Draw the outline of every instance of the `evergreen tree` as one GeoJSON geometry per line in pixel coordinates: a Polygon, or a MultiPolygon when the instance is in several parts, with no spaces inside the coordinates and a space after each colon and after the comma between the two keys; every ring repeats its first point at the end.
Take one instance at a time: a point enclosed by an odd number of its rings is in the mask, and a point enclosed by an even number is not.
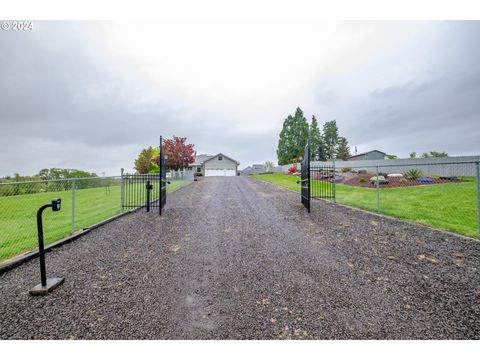
{"type": "Polygon", "coordinates": [[[311,155],[311,160],[315,160],[324,161],[326,160],[325,147],[324,140],[323,142],[323,137],[319,128],[318,127],[318,123],[314,115],[310,126],[310,133],[311,155]]]}
{"type": "Polygon", "coordinates": [[[307,142],[309,129],[307,120],[306,120],[301,109],[298,106],[294,117],[290,115],[285,119],[282,130],[280,134],[277,151],[278,163],[280,165],[290,164],[295,159],[303,156],[305,146],[307,142]]]}
{"type": "Polygon", "coordinates": [[[328,121],[324,123],[323,130],[323,139],[325,144],[326,152],[326,159],[333,159],[335,156],[335,151],[339,140],[338,129],[336,124],[336,120],[331,120],[333,121],[328,121]]]}
{"type": "Polygon", "coordinates": [[[342,160],[346,160],[351,156],[350,151],[350,147],[349,147],[347,139],[344,137],[339,137],[338,140],[338,145],[336,151],[336,156],[337,158],[342,160]]]}

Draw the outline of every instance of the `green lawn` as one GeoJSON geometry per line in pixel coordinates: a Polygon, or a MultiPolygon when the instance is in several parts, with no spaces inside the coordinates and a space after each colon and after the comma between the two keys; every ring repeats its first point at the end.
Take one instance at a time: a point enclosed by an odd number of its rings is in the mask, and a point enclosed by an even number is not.
{"type": "MultiPolygon", "coordinates": [[[[465,182],[397,188],[390,188],[380,189],[380,212],[387,215],[412,221],[473,237],[478,237],[476,191],[474,178],[465,178],[465,182]]],[[[336,184],[336,202],[373,211],[377,211],[377,196],[376,189],[358,187],[336,184]]],[[[258,179],[300,192],[300,184],[296,184],[298,177],[280,174],[253,175],[253,177],[258,179]]]]}
{"type": "MultiPolygon", "coordinates": [[[[41,205],[48,203],[54,198],[62,198],[62,209],[58,212],[52,212],[50,208],[45,210],[43,218],[45,239],[46,244],[53,242],[71,234],[72,195],[70,191],[61,191],[57,192],[39,193],[34,194],[0,197],[0,262],[14,256],[34,249],[38,246],[36,222],[36,212],[41,205]]],[[[75,230],[83,229],[120,213],[120,186],[110,186],[110,192],[104,187],[85,189],[75,191],[75,230]]],[[[179,180],[167,185],[167,193],[191,183],[187,180],[179,180]]]]}

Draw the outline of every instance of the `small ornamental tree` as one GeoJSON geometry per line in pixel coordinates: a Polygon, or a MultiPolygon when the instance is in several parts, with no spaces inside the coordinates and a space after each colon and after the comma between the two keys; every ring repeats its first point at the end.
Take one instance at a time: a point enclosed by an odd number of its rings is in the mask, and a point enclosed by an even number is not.
{"type": "Polygon", "coordinates": [[[291,175],[293,175],[297,173],[298,172],[297,165],[295,162],[288,170],[288,174],[291,175]]]}
{"type": "MultiPolygon", "coordinates": [[[[167,156],[166,165],[169,170],[178,170],[187,168],[189,164],[191,164],[195,161],[195,157],[194,144],[186,144],[187,137],[179,137],[173,136],[173,139],[168,139],[164,141],[163,147],[165,155],[167,156]]],[[[155,160],[156,163],[159,164],[159,155],[155,160]]]]}

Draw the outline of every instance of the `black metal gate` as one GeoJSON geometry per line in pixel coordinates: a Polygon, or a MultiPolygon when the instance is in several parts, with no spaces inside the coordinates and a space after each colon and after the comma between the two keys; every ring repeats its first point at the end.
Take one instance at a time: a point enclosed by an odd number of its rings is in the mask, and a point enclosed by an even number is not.
{"type": "Polygon", "coordinates": [[[162,136],[160,136],[160,145],[159,168],[159,172],[160,180],[159,187],[160,193],[159,210],[159,214],[162,215],[162,210],[166,203],[166,189],[167,185],[166,174],[166,160],[163,147],[163,143],[162,136]]]}
{"type": "Polygon", "coordinates": [[[162,137],[160,137],[160,143],[159,147],[160,151],[159,160],[159,173],[151,174],[132,174],[126,173],[122,175],[122,211],[131,209],[146,208],[147,213],[152,208],[159,208],[159,214],[162,215],[162,211],[166,203],[166,188],[167,184],[166,175],[166,161],[163,149],[163,144],[162,137]]]}
{"type": "Polygon", "coordinates": [[[323,199],[335,201],[336,194],[335,183],[335,167],[332,165],[311,165],[310,160],[310,142],[308,141],[305,147],[304,156],[301,163],[301,201],[308,211],[310,212],[311,199],[323,199]]]}
{"type": "Polygon", "coordinates": [[[310,189],[310,142],[308,141],[305,147],[304,154],[301,164],[301,202],[310,213],[310,194],[311,196],[310,189]]]}

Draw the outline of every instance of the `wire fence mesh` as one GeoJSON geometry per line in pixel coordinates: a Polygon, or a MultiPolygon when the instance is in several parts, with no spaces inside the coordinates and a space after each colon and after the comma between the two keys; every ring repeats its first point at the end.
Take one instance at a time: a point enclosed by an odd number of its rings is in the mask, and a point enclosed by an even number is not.
{"type": "Polygon", "coordinates": [[[429,164],[421,164],[383,165],[364,167],[336,167],[335,181],[336,193],[336,202],[420,223],[442,229],[474,237],[479,237],[479,217],[478,170],[479,162],[440,163],[436,162],[429,164]]]}
{"type": "MultiPolygon", "coordinates": [[[[0,183],[0,263],[23,253],[36,250],[38,243],[37,236],[36,213],[40,206],[49,203],[55,198],[62,198],[62,208],[60,212],[45,211],[43,216],[44,233],[46,245],[82,230],[104,220],[121,213],[121,185],[122,179],[119,175],[112,177],[78,178],[72,179],[55,179],[42,181],[14,182],[0,183]]],[[[188,184],[192,181],[177,175],[167,186],[167,193],[188,184]]]]}

